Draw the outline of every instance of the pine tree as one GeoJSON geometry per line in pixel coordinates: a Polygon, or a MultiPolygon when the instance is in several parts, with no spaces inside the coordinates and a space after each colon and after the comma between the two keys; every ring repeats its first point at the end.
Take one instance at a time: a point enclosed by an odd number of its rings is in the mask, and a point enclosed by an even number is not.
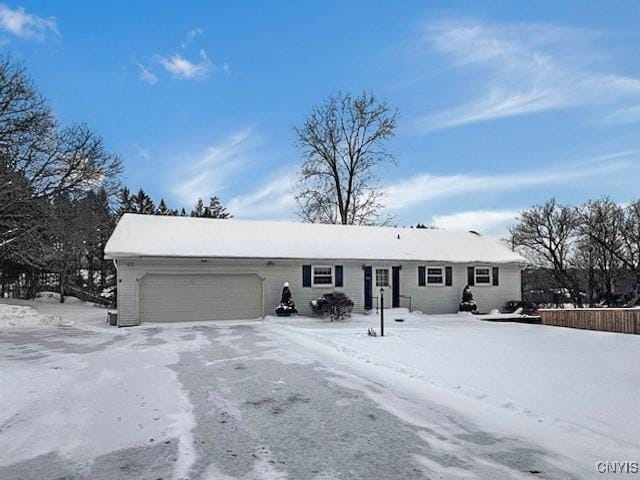
{"type": "Polygon", "coordinates": [[[155,214],[156,209],[154,203],[150,197],[145,193],[143,189],[140,189],[137,194],[133,198],[133,203],[137,213],[151,215],[155,214]]]}
{"type": "Polygon", "coordinates": [[[190,216],[193,217],[204,217],[205,213],[205,210],[203,202],[201,198],[199,198],[194,208],[191,212],[190,216]]]}
{"type": "Polygon", "coordinates": [[[175,210],[172,210],[168,208],[164,200],[164,199],[161,198],[160,203],[159,203],[155,213],[157,215],[169,216],[170,215],[175,215],[175,210]]]}
{"type": "Polygon", "coordinates": [[[187,215],[186,211],[185,211],[184,207],[183,207],[180,212],[179,216],[184,217],[188,216],[187,215]]]}
{"type": "Polygon", "coordinates": [[[209,208],[208,206],[209,216],[212,218],[223,219],[227,219],[232,217],[226,210],[226,208],[222,206],[220,199],[216,195],[210,198],[209,208]]]}
{"type": "Polygon", "coordinates": [[[125,213],[137,213],[136,210],[133,199],[128,188],[124,187],[118,192],[118,201],[119,207],[117,211],[118,218],[122,216],[125,213]]]}

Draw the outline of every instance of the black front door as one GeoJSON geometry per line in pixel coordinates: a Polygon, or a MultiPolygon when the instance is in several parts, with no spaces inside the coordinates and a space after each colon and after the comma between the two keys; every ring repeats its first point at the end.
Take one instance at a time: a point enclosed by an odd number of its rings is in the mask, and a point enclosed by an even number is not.
{"type": "Polygon", "coordinates": [[[400,274],[401,266],[392,266],[392,304],[393,308],[399,308],[400,304],[400,274]]]}
{"type": "Polygon", "coordinates": [[[364,274],[364,307],[366,311],[372,309],[372,266],[363,266],[364,274]]]}

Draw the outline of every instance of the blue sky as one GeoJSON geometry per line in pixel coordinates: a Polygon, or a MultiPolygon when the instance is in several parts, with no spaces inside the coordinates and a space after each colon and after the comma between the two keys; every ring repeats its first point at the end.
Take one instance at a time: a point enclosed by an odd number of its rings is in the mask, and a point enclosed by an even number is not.
{"type": "Polygon", "coordinates": [[[163,196],[170,206],[189,207],[198,196],[219,195],[237,218],[293,218],[292,181],[301,159],[294,143],[293,127],[300,124],[313,105],[335,91],[372,91],[400,110],[399,130],[388,146],[399,163],[382,171],[388,206],[398,224],[429,223],[451,228],[472,228],[492,234],[501,233],[521,208],[556,195],[560,201],[575,203],[606,194],[623,203],[638,196],[640,157],[640,7],[636,1],[598,2],[366,2],[360,1],[284,2],[34,2],[4,3],[0,9],[0,40],[3,49],[24,62],[63,123],[87,121],[125,161],[125,182],[132,190],[142,187],[158,201],[163,196]]]}

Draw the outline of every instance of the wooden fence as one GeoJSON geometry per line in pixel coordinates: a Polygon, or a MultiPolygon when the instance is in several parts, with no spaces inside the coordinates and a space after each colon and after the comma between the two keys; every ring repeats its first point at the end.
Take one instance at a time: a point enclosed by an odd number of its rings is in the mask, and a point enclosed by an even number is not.
{"type": "Polygon", "coordinates": [[[573,328],[622,333],[636,334],[640,334],[640,309],[602,308],[586,308],[582,309],[541,309],[537,311],[540,316],[544,325],[549,325],[573,328]]]}

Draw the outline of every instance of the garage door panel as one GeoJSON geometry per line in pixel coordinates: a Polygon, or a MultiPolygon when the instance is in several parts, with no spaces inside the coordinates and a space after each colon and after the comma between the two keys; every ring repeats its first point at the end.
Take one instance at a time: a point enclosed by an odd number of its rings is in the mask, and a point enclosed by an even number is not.
{"type": "Polygon", "coordinates": [[[139,293],[139,313],[141,322],[167,322],[256,318],[262,316],[262,280],[255,274],[209,274],[205,275],[193,274],[147,274],[141,281],[139,293]]]}

